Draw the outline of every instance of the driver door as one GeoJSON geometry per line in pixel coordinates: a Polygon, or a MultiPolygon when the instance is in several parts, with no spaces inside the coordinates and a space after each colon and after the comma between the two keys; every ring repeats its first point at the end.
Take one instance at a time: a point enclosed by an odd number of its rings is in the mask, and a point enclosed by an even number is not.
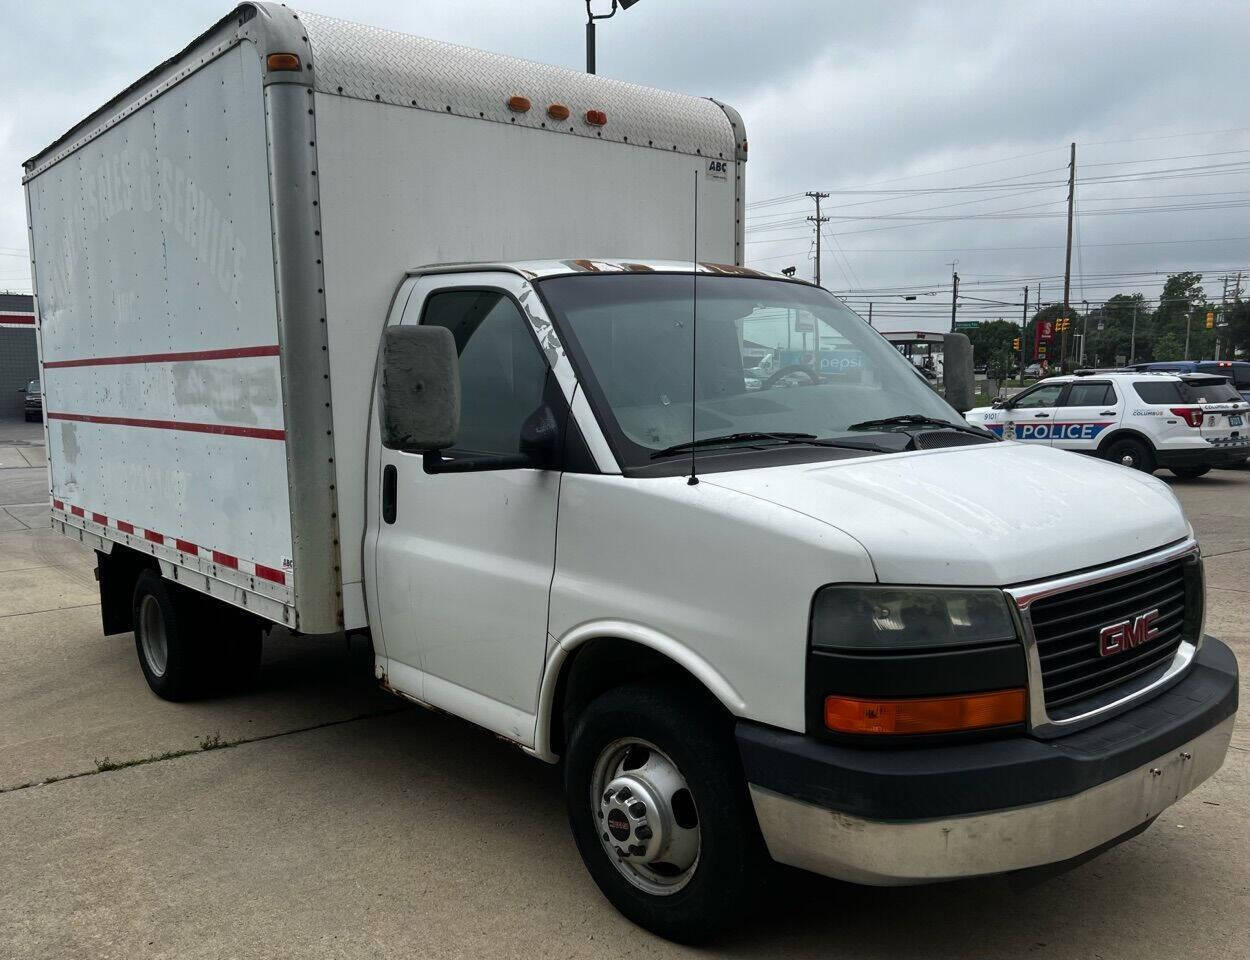
{"type": "Polygon", "coordinates": [[[1068,384],[1063,383],[1040,384],[1014,398],[1006,409],[1004,419],[1004,439],[1044,445],[1050,445],[1052,429],[1061,395],[1068,384]]]}
{"type": "Polygon", "coordinates": [[[528,323],[508,291],[490,286],[488,273],[456,276],[456,288],[438,288],[448,277],[422,277],[409,299],[400,322],[442,325],[452,331],[457,345],[461,391],[460,427],[455,447],[441,452],[430,473],[422,455],[380,448],[378,477],[382,490],[374,557],[377,603],[391,686],[515,740],[531,743],[547,633],[548,596],[553,573],[560,470],[517,466],[522,425],[546,400],[553,406],[564,401],[528,323]]]}

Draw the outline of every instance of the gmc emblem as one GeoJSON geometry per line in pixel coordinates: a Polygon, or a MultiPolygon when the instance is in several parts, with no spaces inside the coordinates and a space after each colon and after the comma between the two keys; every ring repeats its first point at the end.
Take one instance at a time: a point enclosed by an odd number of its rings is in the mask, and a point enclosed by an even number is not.
{"type": "Polygon", "coordinates": [[[1111,656],[1139,646],[1152,640],[1159,635],[1159,631],[1154,625],[1160,613],[1157,608],[1137,616],[1131,621],[1127,620],[1106,626],[1100,630],[1099,639],[1100,654],[1104,657],[1111,656]]]}

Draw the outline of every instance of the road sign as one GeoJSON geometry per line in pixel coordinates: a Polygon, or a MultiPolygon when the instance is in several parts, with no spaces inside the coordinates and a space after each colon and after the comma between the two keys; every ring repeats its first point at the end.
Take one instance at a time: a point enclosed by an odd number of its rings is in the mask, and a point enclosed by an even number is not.
{"type": "Polygon", "coordinates": [[[978,321],[959,321],[957,320],[955,324],[955,331],[958,332],[972,330],[976,329],[980,325],[978,321]]]}

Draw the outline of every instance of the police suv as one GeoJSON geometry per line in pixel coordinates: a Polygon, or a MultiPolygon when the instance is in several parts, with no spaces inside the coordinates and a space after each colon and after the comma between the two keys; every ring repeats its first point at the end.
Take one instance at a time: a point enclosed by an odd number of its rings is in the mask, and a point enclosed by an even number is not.
{"type": "Polygon", "coordinates": [[[1118,371],[1079,371],[1073,375],[1048,378],[1009,400],[996,400],[991,407],[974,408],[965,415],[969,423],[986,428],[1005,439],[1089,453],[1150,473],[1163,466],[1180,478],[1196,478],[1215,466],[1228,466],[1244,462],[1250,452],[1250,406],[1224,376],[1118,371]]]}

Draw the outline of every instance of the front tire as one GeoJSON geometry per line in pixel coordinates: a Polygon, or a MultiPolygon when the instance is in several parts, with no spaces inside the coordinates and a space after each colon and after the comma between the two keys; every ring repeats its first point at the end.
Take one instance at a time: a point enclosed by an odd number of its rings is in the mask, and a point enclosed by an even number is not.
{"type": "Polygon", "coordinates": [[[583,862],[606,898],[628,919],[662,937],[682,943],[697,943],[728,929],[742,918],[767,859],[734,744],[731,719],[687,689],[666,685],[636,684],[613,689],[592,702],[574,722],[564,764],[564,786],[570,824],[583,862]]]}
{"type": "Polygon", "coordinates": [[[1128,437],[1117,440],[1110,444],[1104,453],[1104,458],[1112,462],[1148,473],[1153,473],[1156,468],[1156,464],[1153,452],[1148,445],[1136,439],[1128,437]]]}
{"type": "Polygon", "coordinates": [[[1183,466],[1169,468],[1174,475],[1179,478],[1189,480],[1196,479],[1208,473],[1212,467],[1209,466],[1183,466]]]}

